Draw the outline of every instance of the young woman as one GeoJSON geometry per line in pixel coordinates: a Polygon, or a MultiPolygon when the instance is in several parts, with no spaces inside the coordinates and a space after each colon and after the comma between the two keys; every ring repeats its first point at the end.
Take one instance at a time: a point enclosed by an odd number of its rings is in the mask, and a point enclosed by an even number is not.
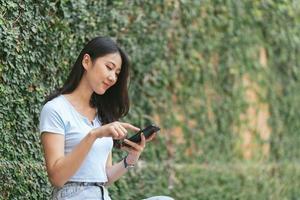
{"type": "MultiPolygon", "coordinates": [[[[121,147],[129,153],[123,160],[116,164],[112,164],[112,154],[113,140],[123,139],[126,135],[128,130],[133,131],[137,131],[140,129],[130,124],[118,121],[122,117],[126,115],[129,109],[129,103],[127,85],[129,66],[128,58],[123,50],[117,46],[115,42],[108,38],[104,37],[97,37],[88,42],[81,52],[76,61],[67,80],[63,86],[47,98],[40,115],[40,131],[47,171],[49,179],[54,188],[52,195],[52,199],[110,199],[106,186],[119,179],[131,167],[135,165],[145,147],[146,139],[142,134],[140,145],[125,139],[125,142],[131,147],[121,147]]],[[[147,140],[152,140],[155,134],[147,140]]]]}

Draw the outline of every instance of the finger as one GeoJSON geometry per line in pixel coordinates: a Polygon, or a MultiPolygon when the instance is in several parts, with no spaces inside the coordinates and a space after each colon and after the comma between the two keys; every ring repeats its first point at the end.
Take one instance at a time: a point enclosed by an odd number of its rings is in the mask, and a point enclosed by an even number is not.
{"type": "Polygon", "coordinates": [[[126,128],[126,129],[130,129],[134,131],[138,131],[141,129],[139,128],[134,126],[128,123],[122,122],[120,122],[122,126],[126,128]]]}
{"type": "Polygon", "coordinates": [[[124,135],[117,127],[113,126],[112,128],[113,138],[119,140],[124,138],[124,135]]]}
{"type": "Polygon", "coordinates": [[[142,146],[127,139],[124,139],[124,142],[134,149],[134,150],[138,151],[142,151],[143,149],[143,147],[142,146]]]}
{"type": "Polygon", "coordinates": [[[114,126],[113,128],[112,126],[111,131],[112,135],[111,136],[115,139],[119,139],[119,135],[114,126]]]}
{"type": "Polygon", "coordinates": [[[126,136],[126,132],[125,134],[122,129],[121,130],[120,126],[114,126],[114,129],[118,132],[119,138],[123,138],[126,136]]]}
{"type": "Polygon", "coordinates": [[[157,133],[152,134],[148,139],[147,137],[146,142],[150,141],[154,139],[156,137],[157,133]]]}
{"type": "Polygon", "coordinates": [[[125,135],[126,137],[127,133],[127,130],[120,124],[118,124],[118,126],[122,131],[125,135]]]}
{"type": "Polygon", "coordinates": [[[140,147],[141,145],[144,149],[146,141],[144,134],[145,133],[141,133],[141,140],[140,147]]]}
{"type": "Polygon", "coordinates": [[[125,145],[121,146],[121,150],[124,150],[129,153],[133,150],[132,149],[131,147],[123,146],[125,145]]]}

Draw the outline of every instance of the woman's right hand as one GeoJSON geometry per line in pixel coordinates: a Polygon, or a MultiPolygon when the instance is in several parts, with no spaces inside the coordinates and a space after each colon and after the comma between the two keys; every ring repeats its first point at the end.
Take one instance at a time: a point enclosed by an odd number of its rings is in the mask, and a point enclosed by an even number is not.
{"type": "Polygon", "coordinates": [[[92,130],[93,134],[98,138],[105,137],[111,137],[114,139],[118,140],[123,139],[126,137],[127,133],[127,129],[129,129],[133,131],[138,131],[141,129],[128,123],[123,122],[115,121],[97,128],[92,130]]]}

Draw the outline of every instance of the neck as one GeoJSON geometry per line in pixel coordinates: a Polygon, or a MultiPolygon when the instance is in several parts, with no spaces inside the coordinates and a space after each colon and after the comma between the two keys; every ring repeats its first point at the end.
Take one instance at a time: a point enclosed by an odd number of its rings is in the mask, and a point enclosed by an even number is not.
{"type": "Polygon", "coordinates": [[[84,106],[90,106],[90,100],[93,92],[87,81],[84,76],[83,76],[78,86],[70,95],[72,99],[84,106]]]}

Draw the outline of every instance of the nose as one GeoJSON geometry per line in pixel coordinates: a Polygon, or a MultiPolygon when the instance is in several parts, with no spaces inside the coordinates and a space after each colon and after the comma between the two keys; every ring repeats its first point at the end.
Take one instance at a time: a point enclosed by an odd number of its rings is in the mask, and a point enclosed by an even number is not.
{"type": "Polygon", "coordinates": [[[116,82],[117,78],[115,74],[111,74],[108,76],[108,80],[113,83],[116,82]]]}

